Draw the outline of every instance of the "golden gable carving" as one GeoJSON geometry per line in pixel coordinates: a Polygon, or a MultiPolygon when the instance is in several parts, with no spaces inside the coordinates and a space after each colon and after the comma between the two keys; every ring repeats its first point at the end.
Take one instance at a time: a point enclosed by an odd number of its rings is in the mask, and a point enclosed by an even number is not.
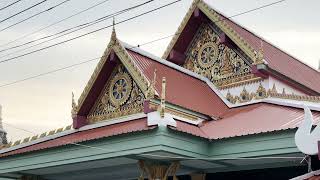
{"type": "Polygon", "coordinates": [[[187,57],[185,62],[184,67],[190,70],[206,77],[219,87],[224,88],[233,85],[231,86],[241,85],[241,82],[248,82],[251,80],[256,81],[260,79],[260,78],[253,75],[250,68],[242,58],[232,49],[220,43],[220,38],[211,26],[210,24],[202,24],[199,30],[186,52],[187,57]],[[234,78],[237,81],[233,81],[234,78]]]}
{"type": "Polygon", "coordinates": [[[88,115],[88,120],[90,124],[95,122],[113,118],[133,114],[138,113],[143,111],[143,103],[145,96],[131,76],[122,64],[120,64],[115,68],[107,82],[102,92],[98,98],[95,104],[88,115]]]}

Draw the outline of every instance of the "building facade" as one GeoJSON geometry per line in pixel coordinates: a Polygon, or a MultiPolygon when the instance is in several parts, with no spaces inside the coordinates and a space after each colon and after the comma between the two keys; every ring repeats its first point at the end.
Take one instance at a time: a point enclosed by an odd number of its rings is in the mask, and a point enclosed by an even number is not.
{"type": "Polygon", "coordinates": [[[0,177],[8,179],[46,179],[50,180],[77,179],[189,179],[193,180],[216,179],[288,179],[307,173],[308,167],[304,160],[305,156],[296,146],[294,136],[305,115],[303,104],[311,110],[313,125],[320,121],[320,72],[308,66],[237,24],[212,8],[203,1],[195,0],[190,8],[161,58],[119,40],[114,29],[109,43],[80,97],[77,102],[72,99],[72,125],[3,145],[0,151],[0,177]]]}

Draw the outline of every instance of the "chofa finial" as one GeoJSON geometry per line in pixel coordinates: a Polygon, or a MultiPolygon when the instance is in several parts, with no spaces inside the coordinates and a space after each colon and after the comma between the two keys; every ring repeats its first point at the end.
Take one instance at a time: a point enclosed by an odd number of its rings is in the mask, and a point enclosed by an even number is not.
{"type": "Polygon", "coordinates": [[[155,91],[156,81],[156,77],[157,69],[155,69],[154,72],[153,79],[149,86],[147,90],[146,97],[147,99],[151,99],[155,97],[155,91]]]}
{"type": "Polygon", "coordinates": [[[162,79],[162,86],[161,97],[160,108],[159,106],[160,115],[163,119],[164,118],[165,108],[165,104],[166,88],[166,79],[164,76],[162,79]]]}
{"type": "Polygon", "coordinates": [[[71,114],[73,118],[77,113],[77,110],[78,106],[76,102],[75,103],[74,94],[72,91],[72,107],[71,114]]]}
{"type": "Polygon", "coordinates": [[[259,50],[256,55],[254,64],[256,65],[259,64],[263,64],[264,63],[263,58],[264,60],[264,53],[263,46],[263,42],[264,41],[260,40],[260,45],[259,50]]]}

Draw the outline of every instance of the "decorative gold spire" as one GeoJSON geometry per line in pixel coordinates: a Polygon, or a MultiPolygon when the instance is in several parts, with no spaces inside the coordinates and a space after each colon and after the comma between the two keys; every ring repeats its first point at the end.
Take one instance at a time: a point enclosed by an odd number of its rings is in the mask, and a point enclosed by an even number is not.
{"type": "Polygon", "coordinates": [[[112,28],[111,40],[115,40],[116,38],[115,23],[116,25],[115,21],[115,17],[113,17],[113,21],[112,28]]]}
{"type": "Polygon", "coordinates": [[[78,106],[75,101],[74,97],[74,93],[72,91],[72,107],[71,114],[73,118],[77,113],[77,110],[78,106]]]}
{"type": "Polygon", "coordinates": [[[157,68],[156,70],[155,68],[154,73],[153,79],[149,86],[147,90],[146,97],[147,99],[151,99],[155,97],[155,92],[156,78],[157,68]]]}
{"type": "Polygon", "coordinates": [[[162,79],[162,85],[161,100],[159,109],[160,113],[160,115],[163,119],[164,118],[165,108],[165,103],[166,87],[166,79],[164,76],[162,79]]]}
{"type": "Polygon", "coordinates": [[[260,47],[258,52],[257,52],[254,64],[256,65],[258,64],[262,64],[265,62],[263,61],[264,57],[263,45],[263,41],[261,39],[260,43],[260,47]]]}

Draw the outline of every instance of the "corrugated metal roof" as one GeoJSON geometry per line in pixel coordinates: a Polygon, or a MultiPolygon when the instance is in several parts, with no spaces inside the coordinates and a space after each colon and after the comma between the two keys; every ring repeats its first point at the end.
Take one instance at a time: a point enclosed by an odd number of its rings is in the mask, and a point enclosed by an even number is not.
{"type": "MultiPolygon", "coordinates": [[[[210,139],[218,139],[262,133],[282,130],[296,128],[303,119],[304,117],[304,113],[303,109],[282,106],[264,103],[260,103],[258,104],[250,105],[242,107],[232,109],[222,117],[222,119],[217,120],[208,122],[199,127],[181,122],[177,123],[177,127],[173,129],[183,132],[202,137],[206,137],[210,139]]],[[[313,112],[314,120],[315,120],[314,125],[320,121],[320,112],[313,112]]]]}
{"type": "Polygon", "coordinates": [[[200,80],[158,62],[135,52],[128,50],[128,52],[137,66],[138,66],[145,76],[151,81],[153,78],[155,68],[157,71],[157,78],[156,89],[159,94],[161,93],[161,81],[162,77],[166,77],[167,86],[166,87],[166,101],[192,110],[198,112],[208,115],[213,116],[219,116],[226,112],[228,109],[227,105],[216,95],[206,83],[200,80]]]}
{"type": "Polygon", "coordinates": [[[102,127],[88,130],[84,131],[78,132],[61,137],[43,142],[26,147],[25,147],[15,150],[1,154],[0,153],[0,157],[2,157],[19,154],[29,152],[46,149],[50,148],[57,147],[74,143],[80,143],[86,141],[98,139],[127,133],[143,131],[149,130],[155,128],[155,126],[148,127],[147,122],[147,118],[141,118],[143,119],[139,119],[125,122],[121,123],[102,127]]]}
{"type": "Polygon", "coordinates": [[[219,13],[223,18],[228,25],[233,29],[244,39],[258,52],[261,45],[261,40],[263,43],[263,48],[265,60],[268,62],[268,67],[290,78],[319,93],[320,93],[320,83],[314,83],[319,81],[320,77],[320,72],[312,68],[295,58],[261,38],[256,35],[233,21],[227,18],[223,14],[219,13]]]}

